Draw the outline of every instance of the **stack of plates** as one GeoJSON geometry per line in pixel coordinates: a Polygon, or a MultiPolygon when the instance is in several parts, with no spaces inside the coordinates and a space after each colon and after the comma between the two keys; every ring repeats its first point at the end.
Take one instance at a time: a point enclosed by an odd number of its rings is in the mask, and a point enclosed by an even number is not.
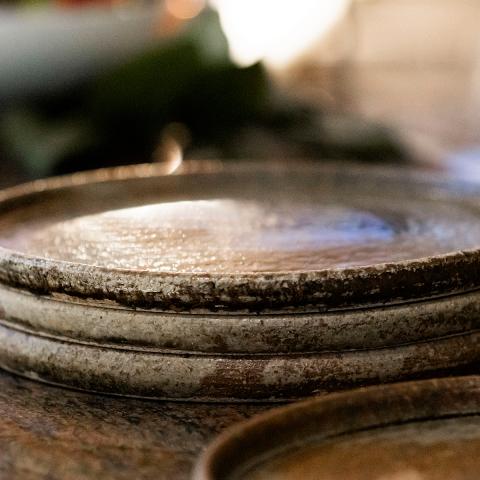
{"type": "Polygon", "coordinates": [[[480,204],[467,187],[405,171],[299,163],[292,166],[250,165],[216,166],[164,176],[161,167],[147,166],[113,169],[36,182],[3,192],[0,197],[0,302],[3,308],[0,329],[0,367],[28,377],[81,389],[143,397],[206,400],[283,400],[360,385],[431,375],[472,364],[480,357],[480,252],[480,204]]]}

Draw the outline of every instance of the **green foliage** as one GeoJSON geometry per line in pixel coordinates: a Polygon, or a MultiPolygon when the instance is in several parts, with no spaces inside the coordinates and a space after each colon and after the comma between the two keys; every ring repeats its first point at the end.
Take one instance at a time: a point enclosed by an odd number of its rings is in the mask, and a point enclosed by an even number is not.
{"type": "Polygon", "coordinates": [[[150,161],[165,127],[172,122],[179,122],[189,130],[193,148],[203,148],[220,156],[271,158],[277,152],[306,157],[351,158],[366,160],[401,159],[403,153],[389,130],[344,116],[333,116],[318,110],[295,104],[275,92],[261,63],[242,69],[230,61],[227,42],[215,12],[207,9],[200,15],[179,35],[88,81],[62,92],[24,102],[3,113],[0,119],[0,138],[2,149],[9,157],[20,161],[29,175],[36,177],[109,165],[150,161]]]}

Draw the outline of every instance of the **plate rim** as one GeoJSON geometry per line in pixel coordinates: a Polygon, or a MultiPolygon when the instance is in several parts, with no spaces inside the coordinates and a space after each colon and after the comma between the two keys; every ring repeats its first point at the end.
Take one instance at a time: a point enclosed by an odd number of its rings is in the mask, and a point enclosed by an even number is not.
{"type": "MultiPolygon", "coordinates": [[[[154,272],[146,270],[113,268],[39,257],[0,246],[0,280],[3,284],[37,293],[63,292],[73,297],[93,299],[101,304],[113,301],[128,308],[142,308],[161,311],[197,311],[269,313],[293,311],[316,312],[335,311],[395,304],[466,292],[480,287],[480,248],[455,251],[407,260],[352,267],[304,271],[221,273],[154,272]]],[[[443,175],[433,175],[414,169],[403,171],[397,167],[382,167],[357,164],[299,161],[288,165],[242,162],[233,165],[211,161],[194,166],[192,161],[183,166],[173,176],[252,173],[252,168],[259,172],[275,169],[301,172],[310,169],[340,175],[345,167],[361,175],[371,174],[393,176],[402,175],[405,181],[419,180],[433,187],[442,186],[472,189],[480,200],[480,186],[443,175]]],[[[30,196],[83,185],[169,176],[168,165],[143,164],[95,170],[30,182],[0,192],[0,208],[30,196]]]]}
{"type": "MultiPolygon", "coordinates": [[[[323,422],[333,433],[324,433],[324,440],[375,429],[430,420],[436,420],[480,414],[480,375],[464,375],[460,376],[406,381],[381,385],[370,386],[308,399],[261,413],[228,428],[213,440],[199,457],[193,469],[192,480],[226,480],[227,476],[246,463],[251,467],[263,459],[275,457],[274,452],[289,451],[288,444],[276,449],[268,446],[275,445],[275,438],[285,439],[296,425],[305,425],[308,421],[317,422],[315,428],[323,422]],[[248,461],[248,454],[259,450],[256,463],[253,457],[248,461]],[[239,456],[246,460],[234,460],[239,456]],[[338,427],[337,433],[332,431],[338,427]],[[262,441],[268,445],[262,445],[262,441]]],[[[302,440],[297,432],[291,435],[294,439],[289,446],[300,446],[302,440]]],[[[311,435],[309,439],[314,440],[315,435],[311,435]]],[[[316,438],[322,440],[321,436],[317,434],[316,438]]],[[[314,427],[307,426],[306,431],[314,427]]]]}

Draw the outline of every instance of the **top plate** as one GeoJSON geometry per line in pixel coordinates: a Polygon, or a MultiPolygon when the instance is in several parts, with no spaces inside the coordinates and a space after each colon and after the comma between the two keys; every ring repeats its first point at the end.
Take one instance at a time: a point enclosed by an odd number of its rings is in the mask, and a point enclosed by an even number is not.
{"type": "Polygon", "coordinates": [[[160,167],[146,166],[112,169],[41,181],[4,191],[0,197],[0,279],[4,284],[44,294],[54,294],[118,306],[172,311],[268,312],[283,311],[324,311],[395,303],[472,290],[480,284],[480,273],[477,268],[480,239],[479,209],[465,185],[415,178],[414,173],[350,166],[337,166],[300,163],[292,166],[248,165],[218,166],[166,176],[160,167]]]}

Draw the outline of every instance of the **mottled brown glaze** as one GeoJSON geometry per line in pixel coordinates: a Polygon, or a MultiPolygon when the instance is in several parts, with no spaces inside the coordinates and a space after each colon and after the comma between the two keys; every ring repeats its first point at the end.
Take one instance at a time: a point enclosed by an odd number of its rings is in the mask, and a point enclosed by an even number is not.
{"type": "Polygon", "coordinates": [[[319,480],[368,480],[472,480],[478,478],[480,463],[480,376],[429,380],[374,387],[328,396],[273,410],[234,427],[222,434],[201,457],[193,476],[194,480],[319,480]]]}
{"type": "Polygon", "coordinates": [[[258,405],[215,405],[142,401],[81,393],[39,384],[0,372],[0,478],[7,480],[185,480],[190,477],[191,464],[212,437],[227,427],[269,407],[258,405]]]}
{"type": "Polygon", "coordinates": [[[192,194],[192,200],[170,201],[161,198],[159,203],[114,210],[56,221],[46,217],[43,223],[37,218],[34,225],[25,225],[18,231],[4,232],[3,243],[18,251],[53,260],[92,265],[104,268],[179,274],[207,273],[213,276],[221,274],[232,275],[250,273],[307,272],[325,269],[355,267],[407,260],[473,248],[479,243],[478,215],[453,204],[406,201],[379,206],[377,198],[370,199],[365,191],[359,199],[357,193],[342,202],[338,199],[319,195],[314,191],[310,199],[297,199],[296,191],[290,194],[271,190],[271,198],[238,199],[227,190],[223,194],[228,198],[209,198],[207,189],[204,199],[192,194]]]}
{"type": "Polygon", "coordinates": [[[59,294],[103,304],[170,312],[234,312],[257,313],[293,311],[324,311],[402,302],[473,290],[480,286],[478,209],[476,193],[468,186],[416,177],[415,173],[351,167],[345,170],[326,165],[300,163],[292,167],[251,166],[224,166],[210,171],[165,176],[161,168],[143,166],[102,171],[43,181],[5,191],[0,196],[0,281],[6,285],[44,295],[59,294]]]}
{"type": "Polygon", "coordinates": [[[213,355],[162,353],[101,347],[57,340],[35,335],[0,325],[0,367],[28,378],[85,390],[139,397],[196,401],[282,401],[303,398],[313,394],[337,391],[355,386],[391,382],[403,379],[434,376],[476,364],[480,358],[480,332],[451,336],[431,341],[381,349],[309,354],[241,355],[213,355]]]}

